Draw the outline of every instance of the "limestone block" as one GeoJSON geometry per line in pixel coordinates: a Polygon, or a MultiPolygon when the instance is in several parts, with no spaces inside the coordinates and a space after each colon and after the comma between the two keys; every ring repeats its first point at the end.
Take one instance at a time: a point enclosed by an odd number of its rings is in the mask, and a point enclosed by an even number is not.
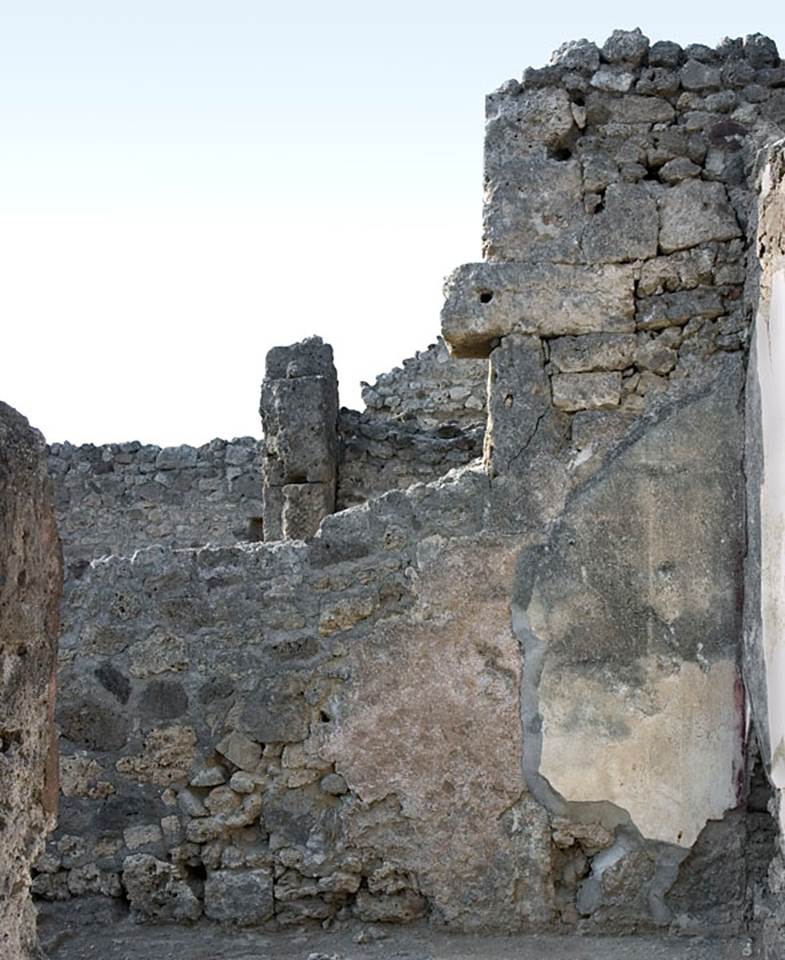
{"type": "Polygon", "coordinates": [[[122,881],[131,907],[132,915],[141,920],[159,921],[163,920],[190,921],[198,919],[202,912],[201,904],[191,889],[183,879],[177,867],[159,860],[149,854],[136,854],[126,858],[123,863],[122,881]]]}
{"type": "Polygon", "coordinates": [[[446,280],[444,306],[442,312],[442,333],[455,356],[487,356],[496,338],[515,332],[547,336],[576,335],[599,332],[626,333],[634,330],[634,274],[631,266],[613,264],[593,266],[533,263],[480,263],[461,266],[446,280]]]}
{"type": "Polygon", "coordinates": [[[246,734],[254,740],[262,743],[275,742],[296,742],[305,739],[308,733],[309,710],[303,692],[302,681],[294,674],[261,678],[251,693],[247,695],[241,717],[241,725],[246,734]]]}
{"type": "Polygon", "coordinates": [[[484,255],[491,260],[554,260],[577,262],[580,258],[580,239],[586,216],[584,212],[580,163],[574,159],[560,160],[543,156],[531,156],[520,160],[508,162],[498,168],[489,167],[484,210],[484,255]]]}
{"type": "Polygon", "coordinates": [[[335,468],[335,419],[331,415],[336,405],[335,380],[327,377],[299,377],[294,379],[265,380],[262,387],[262,408],[265,412],[265,449],[267,457],[274,456],[282,465],[284,482],[330,482],[335,468]]]}
{"type": "Polygon", "coordinates": [[[660,248],[667,253],[688,248],[705,242],[729,240],[741,236],[741,231],[724,186],[720,183],[695,180],[686,180],[664,191],[659,195],[660,227],[660,248]]]}
{"type": "Polygon", "coordinates": [[[580,337],[560,337],[549,341],[549,360],[560,373],[573,373],[591,371],[605,371],[622,370],[631,365],[638,341],[633,334],[588,334],[580,337]]]}
{"type": "Polygon", "coordinates": [[[123,757],[116,762],[116,768],[119,773],[133,776],[142,782],[157,784],[165,786],[185,779],[195,757],[196,737],[193,728],[186,726],[173,726],[152,730],[145,739],[141,755],[123,757]]]}
{"type": "Polygon", "coordinates": [[[597,89],[602,91],[614,93],[625,93],[631,89],[635,81],[635,74],[628,71],[612,69],[603,66],[591,77],[591,85],[597,89]]]}
{"type": "Polygon", "coordinates": [[[638,184],[614,183],[607,186],[603,210],[590,217],[582,239],[583,250],[588,260],[604,263],[648,258],[656,255],[658,239],[658,222],[656,202],[644,186],[638,184]]]}
{"type": "Polygon", "coordinates": [[[59,619],[58,609],[62,583],[61,558],[43,438],[23,417],[7,405],[0,402],[0,954],[6,960],[31,960],[38,955],[34,910],[30,896],[30,867],[42,850],[46,833],[53,825],[57,793],[57,751],[53,725],[55,665],[59,619]]]}
{"type": "Polygon", "coordinates": [[[248,771],[255,771],[261,757],[261,749],[260,744],[252,740],[239,731],[231,731],[218,744],[216,749],[232,763],[241,769],[248,771]]]}
{"type": "Polygon", "coordinates": [[[293,345],[273,347],[267,354],[265,364],[265,377],[270,380],[310,377],[332,377],[334,370],[332,348],[318,337],[310,337],[293,345]]]}
{"type": "Polygon", "coordinates": [[[586,409],[611,409],[619,405],[621,393],[621,374],[617,372],[606,372],[604,373],[573,373],[555,374],[551,379],[554,405],[559,409],[571,412],[586,409]]]}
{"type": "Polygon", "coordinates": [[[608,105],[611,123],[671,123],[674,119],[675,113],[674,109],[668,101],[655,96],[647,96],[629,95],[623,98],[609,100],[608,105]]]}
{"type": "Polygon", "coordinates": [[[354,907],[354,913],[361,920],[365,922],[381,922],[404,923],[413,921],[423,916],[426,911],[427,905],[425,899],[415,891],[409,890],[393,894],[382,894],[374,895],[362,889],[357,895],[354,907]]]}
{"type": "Polygon", "coordinates": [[[219,870],[210,873],[205,883],[204,906],[206,916],[213,920],[243,926],[259,925],[273,916],[273,886],[270,872],[262,869],[239,871],[219,870]]]}
{"type": "Polygon", "coordinates": [[[492,476],[525,469],[531,452],[530,448],[542,420],[549,411],[550,403],[547,378],[544,369],[544,356],[540,339],[535,336],[512,335],[504,338],[499,346],[491,354],[489,383],[488,424],[485,455],[487,466],[492,476]]]}
{"type": "Polygon", "coordinates": [[[486,158],[486,174],[490,174],[511,161],[521,160],[527,156],[542,156],[545,148],[557,149],[566,143],[575,126],[570,99],[565,89],[558,88],[535,88],[522,90],[517,96],[505,97],[496,102],[496,113],[489,117],[486,126],[485,146],[486,158]]]}
{"type": "Polygon", "coordinates": [[[332,361],[332,349],[318,338],[309,338],[297,344],[276,348],[268,355],[266,375],[262,385],[260,410],[265,438],[262,462],[262,492],[265,539],[304,538],[314,534],[322,517],[334,511],[337,476],[338,448],[338,401],[337,376],[332,361]]]}
{"type": "Polygon", "coordinates": [[[335,501],[335,487],[334,481],[327,483],[309,483],[287,484],[282,487],[283,503],[281,515],[283,537],[289,539],[307,539],[315,534],[323,517],[332,512],[335,501]]]}
{"type": "Polygon", "coordinates": [[[703,319],[713,319],[722,315],[727,311],[722,288],[707,287],[661,294],[650,297],[640,297],[636,304],[636,322],[638,330],[660,330],[674,326],[684,326],[692,320],[703,319]]]}

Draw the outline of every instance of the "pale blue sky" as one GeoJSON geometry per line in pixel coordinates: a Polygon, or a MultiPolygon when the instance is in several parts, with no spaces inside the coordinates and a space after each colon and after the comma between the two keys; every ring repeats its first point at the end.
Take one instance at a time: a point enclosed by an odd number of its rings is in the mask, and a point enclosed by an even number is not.
{"type": "Polygon", "coordinates": [[[785,48],[785,12],[774,1],[739,3],[560,4],[434,2],[273,4],[257,0],[100,0],[0,0],[0,306],[3,322],[1,398],[19,408],[53,440],[201,443],[215,436],[258,435],[258,388],[268,347],[317,332],[334,344],[343,404],[359,404],[358,386],[430,342],[437,336],[442,279],[455,265],[480,256],[483,95],[530,64],[543,65],[560,42],[585,36],[601,43],[614,27],[640,27],[653,39],[708,42],[761,30],[785,48]]]}

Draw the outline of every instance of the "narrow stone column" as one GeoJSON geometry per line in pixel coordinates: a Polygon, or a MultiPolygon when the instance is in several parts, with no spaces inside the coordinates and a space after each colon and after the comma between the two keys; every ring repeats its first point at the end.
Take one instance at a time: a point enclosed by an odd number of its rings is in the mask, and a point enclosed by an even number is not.
{"type": "Polygon", "coordinates": [[[5,960],[29,960],[39,956],[35,926],[35,913],[30,896],[30,867],[43,847],[45,836],[54,823],[57,801],[57,752],[53,718],[57,642],[62,578],[61,550],[56,528],[44,440],[19,413],[0,402],[0,956],[5,960]]]}
{"type": "Polygon", "coordinates": [[[315,336],[289,346],[273,348],[267,355],[265,376],[262,386],[260,410],[264,433],[263,482],[263,523],[265,540],[306,539],[315,534],[323,517],[335,511],[338,446],[338,387],[331,346],[315,336]]]}

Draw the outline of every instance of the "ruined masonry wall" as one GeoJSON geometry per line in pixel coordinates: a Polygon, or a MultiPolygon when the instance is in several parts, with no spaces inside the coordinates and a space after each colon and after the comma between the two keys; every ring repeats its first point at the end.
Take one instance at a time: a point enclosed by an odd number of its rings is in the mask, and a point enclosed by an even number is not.
{"type": "MultiPolygon", "coordinates": [[[[228,441],[217,439],[198,448],[186,445],[166,448],[134,442],[102,445],[51,444],[49,448],[49,465],[55,484],[58,524],[69,563],[110,554],[126,555],[154,543],[189,548],[207,543],[224,544],[261,539],[263,444],[249,437],[228,441]]],[[[362,412],[341,409],[338,419],[337,508],[342,509],[391,489],[403,489],[415,482],[428,482],[482,455],[487,362],[460,363],[450,358],[441,340],[376,382],[379,399],[365,397],[372,405],[362,412]],[[416,416],[418,407],[428,416],[416,416]]]]}
{"type": "Polygon", "coordinates": [[[35,960],[39,957],[34,912],[30,891],[32,864],[42,850],[46,834],[53,827],[57,803],[57,742],[53,723],[58,627],[58,612],[62,583],[62,562],[53,509],[51,484],[47,474],[44,440],[20,414],[0,402],[0,954],[4,960],[35,960]]]}
{"type": "Polygon", "coordinates": [[[201,447],[182,446],[165,448],[133,442],[98,446],[90,445],[54,444],[49,446],[49,466],[55,485],[58,524],[68,563],[113,554],[127,555],[155,543],[184,547],[213,543],[223,544],[261,537],[261,530],[255,531],[253,519],[261,517],[261,458],[259,442],[250,437],[231,441],[215,440],[201,447]]]}
{"type": "MultiPolygon", "coordinates": [[[[341,450],[338,477],[337,509],[341,510],[393,489],[405,489],[413,483],[432,481],[458,466],[462,466],[482,456],[485,423],[468,420],[423,426],[416,419],[392,418],[342,409],[339,415],[341,450]]],[[[460,361],[451,361],[458,367],[460,361]]]]}
{"type": "Polygon", "coordinates": [[[457,929],[636,931],[674,926],[688,933],[744,930],[772,853],[765,783],[754,800],[740,660],[744,511],[744,380],[749,324],[758,296],[754,239],[758,148],[781,135],[784,69],[772,41],[758,36],[709,47],[654,43],[635,31],[615,33],[600,49],[584,40],[561,48],[550,65],[490,96],[486,146],[486,263],[461,266],[447,285],[442,331],[452,352],[489,364],[485,461],[327,516],[313,539],[180,550],[162,546],[93,563],[66,588],[59,721],[63,734],[61,827],[38,864],[36,890],[51,899],[99,893],[125,897],[138,918],[282,924],[350,918],[402,922],[422,917],[457,929]]]}
{"type": "Polygon", "coordinates": [[[484,424],[488,374],[487,365],[479,360],[456,364],[450,356],[443,340],[439,337],[436,343],[404,360],[401,366],[381,375],[371,384],[363,384],[362,397],[366,407],[365,414],[371,417],[409,419],[429,428],[445,422],[455,423],[469,427],[484,424]]]}

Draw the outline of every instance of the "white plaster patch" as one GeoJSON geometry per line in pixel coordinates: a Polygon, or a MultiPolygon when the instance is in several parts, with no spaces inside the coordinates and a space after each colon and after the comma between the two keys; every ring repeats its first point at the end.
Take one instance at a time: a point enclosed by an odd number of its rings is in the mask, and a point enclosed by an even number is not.
{"type": "Polygon", "coordinates": [[[540,772],[568,802],[608,801],[626,810],[644,837],[690,848],[709,819],[718,819],[736,805],[736,775],[742,762],[736,664],[728,659],[714,663],[708,671],[686,661],[676,673],[666,673],[652,657],[647,661],[646,697],[635,697],[632,690],[608,687],[601,676],[560,668],[558,675],[545,673],[540,685],[543,738],[540,772]]]}
{"type": "Polygon", "coordinates": [[[761,526],[761,623],[767,682],[768,722],[772,752],[771,777],[777,788],[785,787],[785,751],[782,747],[785,736],[785,598],[781,589],[785,576],[785,386],[785,269],[779,269],[772,277],[769,317],[759,316],[756,325],[756,343],[760,389],[764,473],[760,496],[761,526]]]}

